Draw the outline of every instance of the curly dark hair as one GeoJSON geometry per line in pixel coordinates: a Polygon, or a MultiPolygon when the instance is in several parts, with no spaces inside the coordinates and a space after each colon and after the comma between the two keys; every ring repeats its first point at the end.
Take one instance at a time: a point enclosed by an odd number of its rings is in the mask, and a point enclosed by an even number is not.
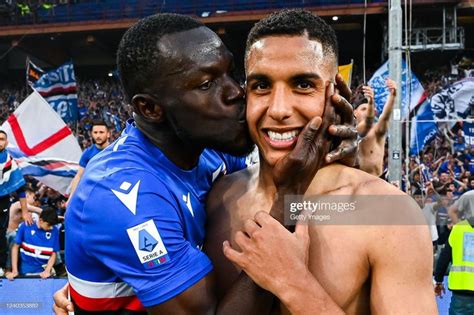
{"type": "Polygon", "coordinates": [[[286,9],[274,13],[256,23],[251,30],[247,38],[245,59],[247,59],[249,50],[254,43],[262,38],[269,36],[288,35],[300,36],[306,34],[312,39],[319,41],[323,47],[324,55],[333,53],[337,61],[338,53],[338,49],[337,38],[334,29],[321,18],[308,11],[300,9],[286,9]]]}
{"type": "Polygon", "coordinates": [[[166,13],[160,13],[140,20],[126,31],[122,38],[117,51],[117,63],[120,80],[126,97],[128,101],[136,94],[142,92],[144,88],[153,84],[155,77],[160,74],[160,66],[163,61],[158,46],[158,41],[165,35],[185,31],[204,26],[202,23],[188,16],[166,13]]]}

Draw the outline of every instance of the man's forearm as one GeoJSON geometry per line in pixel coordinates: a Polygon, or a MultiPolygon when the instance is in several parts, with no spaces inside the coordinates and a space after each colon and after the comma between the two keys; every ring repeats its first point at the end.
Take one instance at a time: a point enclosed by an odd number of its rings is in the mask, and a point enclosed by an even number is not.
{"type": "Polygon", "coordinates": [[[434,276],[436,282],[443,282],[444,276],[449,265],[452,259],[452,249],[448,242],[446,242],[445,248],[442,250],[440,255],[438,259],[435,271],[434,276]]]}
{"type": "Polygon", "coordinates": [[[18,257],[19,245],[15,244],[16,245],[13,245],[11,254],[12,264],[12,272],[14,272],[18,273],[18,257]]]}
{"type": "Polygon", "coordinates": [[[19,198],[21,210],[22,212],[22,216],[24,216],[29,213],[28,210],[28,205],[26,199],[27,198],[21,197],[23,198],[19,198]]]}
{"type": "Polygon", "coordinates": [[[45,271],[51,272],[52,269],[56,260],[56,254],[54,251],[49,259],[47,264],[45,268],[45,271]]]}
{"type": "Polygon", "coordinates": [[[69,200],[72,197],[76,189],[78,183],[80,179],[80,175],[78,174],[76,174],[76,175],[73,179],[71,183],[71,188],[69,196],[69,200]]]}
{"type": "Polygon", "coordinates": [[[331,315],[346,314],[333,300],[326,292],[314,276],[308,271],[303,275],[295,275],[293,283],[286,284],[281,286],[282,290],[279,292],[274,292],[283,304],[287,307],[291,314],[295,315],[318,314],[322,315],[325,314],[331,315]]]}
{"type": "Polygon", "coordinates": [[[27,207],[28,211],[34,213],[41,214],[42,210],[41,208],[34,206],[28,204],[27,207]]]}
{"type": "Polygon", "coordinates": [[[269,314],[273,305],[274,295],[258,286],[246,273],[242,271],[238,278],[224,296],[218,303],[216,314],[269,314]]]}

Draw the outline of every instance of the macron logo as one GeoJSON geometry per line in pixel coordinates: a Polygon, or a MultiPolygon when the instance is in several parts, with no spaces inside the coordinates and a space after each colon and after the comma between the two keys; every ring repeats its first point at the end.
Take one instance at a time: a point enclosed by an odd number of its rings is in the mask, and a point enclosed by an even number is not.
{"type": "Polygon", "coordinates": [[[112,189],[111,190],[120,201],[135,215],[136,213],[136,208],[138,192],[140,181],[140,179],[134,186],[133,188],[129,190],[131,183],[125,181],[121,184],[120,189],[123,192],[112,189]],[[128,191],[128,193],[124,192],[128,191]]]}
{"type": "Polygon", "coordinates": [[[191,202],[190,194],[189,191],[186,197],[186,195],[182,195],[183,201],[185,202],[188,209],[192,216],[194,217],[194,213],[191,202]]]}

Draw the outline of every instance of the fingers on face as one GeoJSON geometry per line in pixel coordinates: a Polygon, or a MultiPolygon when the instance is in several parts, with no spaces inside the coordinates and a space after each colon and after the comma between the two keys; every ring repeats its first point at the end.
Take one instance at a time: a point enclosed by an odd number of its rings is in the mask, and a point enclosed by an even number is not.
{"type": "Polygon", "coordinates": [[[346,83],[343,79],[342,75],[338,73],[336,76],[336,87],[339,92],[340,95],[347,99],[351,99],[352,95],[352,93],[350,89],[346,83]]]}
{"type": "Polygon", "coordinates": [[[333,136],[345,139],[356,139],[357,137],[357,130],[355,127],[349,126],[338,125],[334,125],[329,128],[329,133],[333,136]]]}
{"type": "Polygon", "coordinates": [[[340,115],[342,119],[345,123],[354,124],[353,108],[351,104],[344,98],[339,95],[333,95],[331,99],[334,106],[340,115]]]}

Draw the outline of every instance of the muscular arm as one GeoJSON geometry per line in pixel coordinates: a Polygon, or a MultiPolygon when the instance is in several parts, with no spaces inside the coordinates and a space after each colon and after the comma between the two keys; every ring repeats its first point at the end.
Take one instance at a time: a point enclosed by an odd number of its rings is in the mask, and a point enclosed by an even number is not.
{"type": "Polygon", "coordinates": [[[378,241],[374,241],[368,252],[368,258],[372,269],[371,292],[371,310],[373,314],[384,314],[388,313],[405,314],[437,314],[432,282],[432,268],[433,264],[431,240],[427,226],[417,225],[406,225],[402,226],[377,226],[377,234],[383,237],[378,241]]]}

